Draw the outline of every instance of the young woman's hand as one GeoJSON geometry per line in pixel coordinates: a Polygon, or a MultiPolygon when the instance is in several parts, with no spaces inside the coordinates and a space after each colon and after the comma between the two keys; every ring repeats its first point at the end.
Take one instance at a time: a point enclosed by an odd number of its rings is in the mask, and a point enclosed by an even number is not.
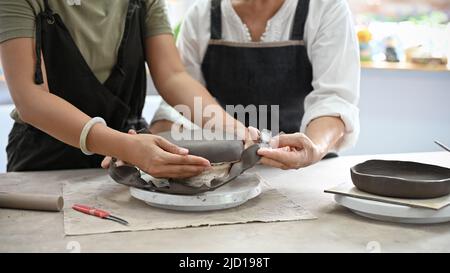
{"type": "MultiPolygon", "coordinates": [[[[127,153],[123,156],[123,160],[137,167],[156,178],[183,178],[195,176],[210,168],[210,162],[201,157],[190,155],[188,150],[177,146],[171,143],[165,139],[159,136],[148,134],[137,134],[131,129],[129,132],[131,140],[127,153]]],[[[102,163],[103,168],[109,167],[111,158],[106,156],[102,163]]],[[[122,162],[118,164],[124,164],[122,162]]]]}
{"type": "Polygon", "coordinates": [[[282,169],[297,169],[311,165],[321,160],[326,155],[326,151],[321,150],[318,145],[312,142],[305,134],[299,133],[293,134],[285,134],[274,137],[271,141],[272,148],[262,148],[258,150],[258,154],[262,157],[260,162],[265,165],[276,167],[282,169]]]}

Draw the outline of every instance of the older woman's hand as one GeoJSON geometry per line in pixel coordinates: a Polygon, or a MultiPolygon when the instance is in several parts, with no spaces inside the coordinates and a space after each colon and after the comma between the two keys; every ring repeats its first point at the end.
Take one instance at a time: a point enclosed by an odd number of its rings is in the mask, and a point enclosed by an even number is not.
{"type": "Polygon", "coordinates": [[[274,137],[271,141],[272,148],[262,148],[258,150],[258,154],[262,157],[260,162],[265,165],[276,167],[282,169],[296,169],[308,166],[321,160],[326,155],[326,151],[321,149],[303,133],[297,133],[293,134],[285,134],[274,137]]]}
{"type": "Polygon", "coordinates": [[[257,128],[250,126],[247,129],[245,137],[244,144],[245,148],[247,148],[258,142],[260,136],[260,132],[257,128]]]}

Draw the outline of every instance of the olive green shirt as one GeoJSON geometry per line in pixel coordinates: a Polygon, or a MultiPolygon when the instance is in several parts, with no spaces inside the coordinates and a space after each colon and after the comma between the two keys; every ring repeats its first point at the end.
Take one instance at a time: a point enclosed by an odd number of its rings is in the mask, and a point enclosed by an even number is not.
{"type": "MultiPolygon", "coordinates": [[[[119,45],[122,37],[129,0],[81,0],[81,5],[68,5],[73,1],[61,0],[49,0],[50,8],[56,13],[60,15],[87,63],[101,83],[104,82],[108,77],[115,63],[119,45]]],[[[35,17],[44,7],[44,0],[0,0],[0,43],[10,39],[22,37],[35,37],[35,17]]],[[[147,13],[145,20],[145,33],[146,37],[162,34],[172,33],[166,10],[165,0],[145,0],[147,13]]],[[[71,65],[68,64],[68,71],[71,65]]]]}

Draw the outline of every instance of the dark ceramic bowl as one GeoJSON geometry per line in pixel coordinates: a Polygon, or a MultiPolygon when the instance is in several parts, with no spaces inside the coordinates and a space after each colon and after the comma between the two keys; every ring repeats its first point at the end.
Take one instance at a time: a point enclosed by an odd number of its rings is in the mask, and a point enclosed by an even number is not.
{"type": "Polygon", "coordinates": [[[414,162],[402,161],[370,160],[365,162],[358,164],[351,168],[351,176],[353,183],[359,190],[382,196],[402,198],[421,199],[434,198],[450,194],[450,169],[438,166],[414,162]]]}

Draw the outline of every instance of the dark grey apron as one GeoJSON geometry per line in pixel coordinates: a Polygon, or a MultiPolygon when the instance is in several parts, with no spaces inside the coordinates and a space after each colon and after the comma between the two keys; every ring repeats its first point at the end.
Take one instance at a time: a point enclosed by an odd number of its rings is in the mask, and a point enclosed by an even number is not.
{"type": "MultiPolygon", "coordinates": [[[[207,88],[211,93],[226,110],[226,105],[241,105],[245,107],[253,105],[257,107],[253,114],[258,117],[258,124],[251,124],[249,118],[252,114],[247,114],[245,120],[240,120],[248,126],[250,125],[261,129],[267,128],[276,134],[278,130],[288,133],[299,132],[302,118],[304,114],[304,99],[313,89],[312,84],[312,67],[308,57],[303,37],[305,24],[308,14],[309,0],[299,0],[296,9],[290,41],[277,42],[239,43],[222,40],[221,0],[212,0],[211,11],[211,38],[202,65],[202,70],[206,83],[207,88]],[[270,105],[279,105],[279,117],[275,107],[270,105]],[[271,120],[278,121],[273,124],[279,128],[271,127],[271,120]]],[[[239,114],[234,116],[239,119],[239,114]]]]}

